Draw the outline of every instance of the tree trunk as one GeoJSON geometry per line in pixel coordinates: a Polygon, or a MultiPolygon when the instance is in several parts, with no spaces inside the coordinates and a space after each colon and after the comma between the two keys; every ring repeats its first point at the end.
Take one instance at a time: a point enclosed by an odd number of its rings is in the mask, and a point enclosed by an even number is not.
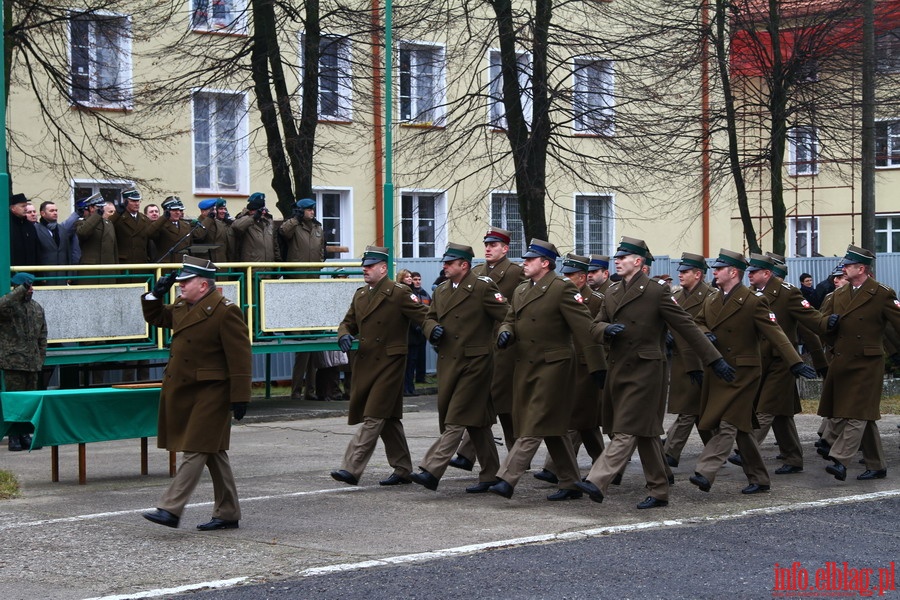
{"type": "Polygon", "coordinates": [[[787,137],[787,119],[788,89],[781,48],[779,2],[775,0],[769,0],[769,17],[767,26],[772,46],[772,68],[769,80],[770,144],[769,166],[770,170],[770,188],[772,212],[772,230],[773,242],[772,251],[785,256],[786,210],[784,200],[784,189],[783,174],[784,154],[787,137]]]}

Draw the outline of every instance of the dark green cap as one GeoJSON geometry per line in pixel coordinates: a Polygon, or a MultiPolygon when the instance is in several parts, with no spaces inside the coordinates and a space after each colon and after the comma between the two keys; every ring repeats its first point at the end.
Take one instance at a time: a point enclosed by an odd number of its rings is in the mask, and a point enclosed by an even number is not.
{"type": "Polygon", "coordinates": [[[577,255],[570,253],[565,256],[559,273],[565,274],[579,272],[588,272],[590,267],[590,259],[587,257],[577,255]]]}
{"type": "Polygon", "coordinates": [[[747,268],[747,262],[742,254],[722,248],[717,259],[715,261],[711,266],[714,268],[733,267],[743,271],[747,268]]]}
{"type": "Polygon", "coordinates": [[[445,262],[461,259],[471,262],[474,257],[474,250],[469,246],[457,244],[450,242],[448,245],[441,260],[445,262]]]}
{"type": "Polygon", "coordinates": [[[871,266],[875,260],[875,255],[870,251],[863,248],[852,245],[849,245],[847,251],[843,260],[843,264],[861,264],[871,266]]]}
{"type": "Polygon", "coordinates": [[[389,255],[387,247],[367,246],[362,258],[361,266],[369,266],[381,262],[387,262],[389,255]]]}

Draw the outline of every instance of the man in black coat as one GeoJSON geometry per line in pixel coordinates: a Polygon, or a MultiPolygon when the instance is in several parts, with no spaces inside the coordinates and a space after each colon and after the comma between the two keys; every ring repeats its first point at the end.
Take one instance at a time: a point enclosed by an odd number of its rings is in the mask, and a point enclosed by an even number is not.
{"type": "Polygon", "coordinates": [[[10,196],[10,266],[40,265],[40,248],[34,223],[28,220],[25,215],[28,198],[21,193],[10,196]]]}

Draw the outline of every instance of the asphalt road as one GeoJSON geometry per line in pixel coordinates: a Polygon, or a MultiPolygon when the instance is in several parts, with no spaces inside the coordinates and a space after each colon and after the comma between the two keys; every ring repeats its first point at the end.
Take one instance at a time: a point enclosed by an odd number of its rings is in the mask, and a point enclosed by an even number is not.
{"type": "MultiPolygon", "coordinates": [[[[0,452],[0,467],[14,471],[23,485],[23,498],[0,502],[0,598],[12,599],[227,598],[554,598],[772,598],[776,565],[799,563],[812,577],[830,561],[856,569],[884,569],[898,556],[897,513],[900,491],[894,466],[900,461],[896,415],[880,421],[890,472],[885,480],[857,482],[862,465],[853,465],[847,482],[838,482],[824,472],[825,463],[812,450],[818,418],[803,414],[797,421],[807,458],[806,470],[798,475],[774,476],[772,492],[746,497],[739,490],[747,483],[738,467],[725,466],[710,493],[704,495],[686,481],[700,451],[699,439],[692,439],[684,453],[669,507],[639,512],[633,506],[646,496],[638,457],[629,465],[623,483],[600,505],[586,499],[557,503],[544,500],[555,489],[526,475],[512,499],[463,493],[475,477],[451,468],[435,493],[414,485],[384,488],[376,483],[390,471],[379,446],[358,488],[335,483],[327,474],[337,467],[354,427],[347,426],[340,403],[274,403],[252,405],[250,416],[233,430],[231,456],[244,512],[239,530],[198,532],[194,526],[209,519],[212,493],[208,478],[200,483],[178,529],[162,528],[141,518],[168,485],[166,452],[152,449],[149,476],[139,476],[139,443],[129,440],[88,445],[88,484],[77,485],[76,447],[61,447],[61,482],[50,483],[49,450],[21,453],[0,452]]],[[[404,421],[415,463],[438,435],[434,398],[411,399],[404,421]]],[[[775,447],[767,440],[762,449],[771,471],[778,466],[775,447]]],[[[581,466],[586,470],[590,462],[582,453],[581,466]]]]}

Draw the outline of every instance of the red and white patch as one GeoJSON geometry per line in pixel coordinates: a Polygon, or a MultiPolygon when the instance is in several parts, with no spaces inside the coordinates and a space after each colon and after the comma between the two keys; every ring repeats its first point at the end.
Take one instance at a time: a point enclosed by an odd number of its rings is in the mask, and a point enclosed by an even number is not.
{"type": "Polygon", "coordinates": [[[677,299],[673,296],[671,296],[671,300],[677,305],[678,303],[677,299]]]}
{"type": "Polygon", "coordinates": [[[584,299],[579,292],[574,295],[574,298],[577,302],[582,303],[584,302],[584,299]]]}
{"type": "Polygon", "coordinates": [[[494,294],[495,299],[499,302],[504,302],[505,299],[502,294],[498,292],[494,294]]]}
{"type": "Polygon", "coordinates": [[[774,322],[778,322],[777,321],[775,313],[771,312],[770,311],[769,316],[770,321],[774,322]]]}
{"type": "Polygon", "coordinates": [[[811,304],[805,299],[803,299],[801,303],[801,305],[805,308],[810,308],[811,306],[811,304]]]}
{"type": "Polygon", "coordinates": [[[900,308],[900,300],[895,299],[893,302],[897,308],[900,308]]]}
{"type": "Polygon", "coordinates": [[[420,300],[418,296],[414,294],[410,294],[410,298],[415,302],[419,304],[420,300]]]}

